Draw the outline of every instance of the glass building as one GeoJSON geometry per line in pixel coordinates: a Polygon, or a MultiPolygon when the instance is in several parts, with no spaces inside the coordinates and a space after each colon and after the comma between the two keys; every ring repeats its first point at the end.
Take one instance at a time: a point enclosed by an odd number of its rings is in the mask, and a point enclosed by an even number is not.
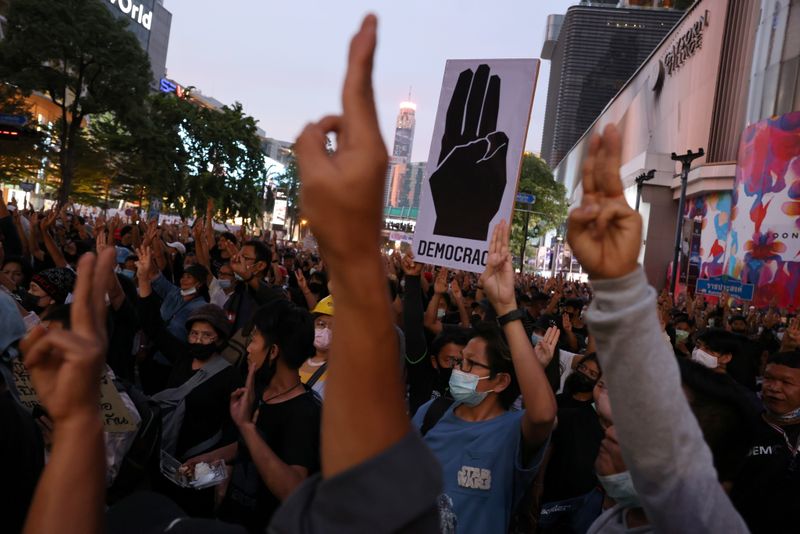
{"type": "Polygon", "coordinates": [[[148,54],[153,75],[152,87],[158,89],[158,83],[166,74],[166,62],[172,15],[163,5],[163,0],[103,0],[111,12],[117,17],[128,21],[128,28],[137,38],[143,48],[148,54]]]}

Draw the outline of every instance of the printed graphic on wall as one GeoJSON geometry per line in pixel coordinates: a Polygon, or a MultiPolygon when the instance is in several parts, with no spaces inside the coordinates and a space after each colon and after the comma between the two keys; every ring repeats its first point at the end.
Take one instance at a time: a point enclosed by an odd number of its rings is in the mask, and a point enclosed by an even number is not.
{"type": "Polygon", "coordinates": [[[731,229],[729,237],[725,273],[756,286],[754,304],[762,307],[772,303],[781,308],[796,309],[800,303],[800,181],[800,111],[760,121],[746,128],[741,138],[731,212],[731,229]]]}
{"type": "Polygon", "coordinates": [[[700,278],[709,278],[723,274],[727,242],[730,226],[731,195],[728,191],[695,197],[689,201],[685,216],[691,218],[702,217],[702,229],[700,247],[700,278]]]}

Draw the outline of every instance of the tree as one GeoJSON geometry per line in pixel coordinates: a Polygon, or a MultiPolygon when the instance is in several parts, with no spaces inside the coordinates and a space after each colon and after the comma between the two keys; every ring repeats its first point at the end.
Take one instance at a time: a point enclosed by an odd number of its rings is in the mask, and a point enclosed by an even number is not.
{"type": "Polygon", "coordinates": [[[560,226],[566,219],[568,205],[566,197],[566,190],[563,184],[556,182],[547,164],[540,158],[530,153],[524,153],[522,160],[520,179],[518,190],[521,193],[528,193],[535,196],[535,201],[530,210],[538,213],[531,213],[528,228],[528,236],[524,235],[526,213],[515,211],[512,220],[512,228],[511,249],[513,254],[518,254],[523,243],[527,243],[527,238],[533,237],[533,228],[539,226],[539,236],[543,237],[546,232],[560,226]]]}
{"type": "Polygon", "coordinates": [[[168,207],[188,217],[194,210],[203,214],[208,197],[213,198],[220,215],[225,219],[236,217],[253,219],[261,215],[264,205],[266,164],[257,133],[256,120],[245,114],[240,103],[215,109],[198,106],[189,99],[162,93],[149,96],[141,113],[124,121],[110,113],[93,120],[90,131],[98,152],[105,154],[105,164],[112,179],[113,195],[130,199],[159,198],[168,207]]]}
{"type": "Polygon", "coordinates": [[[25,91],[39,91],[47,95],[61,110],[61,117],[55,128],[55,137],[61,181],[58,194],[58,201],[63,204],[71,190],[76,167],[78,145],[85,119],[90,115],[113,112],[122,118],[139,108],[148,91],[148,85],[152,77],[147,56],[132,33],[127,30],[128,21],[115,18],[100,0],[12,0],[8,9],[6,37],[0,44],[0,79],[10,82],[25,91]]]}
{"type": "Polygon", "coordinates": [[[286,221],[288,224],[288,235],[293,236],[299,213],[299,196],[300,186],[299,171],[294,156],[292,155],[282,174],[277,177],[278,188],[284,191],[287,205],[286,208],[286,221]]]}
{"type": "Polygon", "coordinates": [[[44,169],[47,175],[52,170],[51,159],[53,155],[47,140],[47,131],[34,127],[36,123],[23,94],[16,88],[7,84],[0,83],[0,114],[6,114],[18,116],[24,118],[26,122],[23,126],[15,126],[0,124],[0,130],[13,132],[13,137],[9,134],[0,136],[0,182],[18,183],[36,178],[40,170],[44,169]]]}

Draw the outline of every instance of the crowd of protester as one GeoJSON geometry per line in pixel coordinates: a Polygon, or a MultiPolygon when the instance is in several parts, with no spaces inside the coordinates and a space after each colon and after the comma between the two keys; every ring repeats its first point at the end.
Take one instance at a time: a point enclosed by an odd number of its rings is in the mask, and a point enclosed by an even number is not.
{"type": "Polygon", "coordinates": [[[303,187],[303,210],[321,250],[276,240],[271,232],[215,231],[213,202],[195,220],[160,225],[134,210],[129,217],[93,217],[67,204],[45,212],[0,201],[0,450],[7,461],[0,504],[3,532],[492,532],[796,532],[800,527],[800,317],[774,307],[759,310],[724,294],[718,297],[657,295],[636,263],[642,220],[625,202],[619,177],[620,136],[612,126],[593,139],[583,169],[584,201],[570,214],[567,239],[591,281],[586,283],[514,273],[509,252],[509,226],[503,221],[493,228],[486,268],[481,275],[418,264],[410,253],[380,253],[381,206],[386,153],[377,127],[370,80],[376,21],[369,16],[352,43],[343,97],[345,115],[310,124],[296,142],[303,187]],[[227,476],[221,484],[202,489],[179,485],[165,473],[165,459],[178,461],[182,473],[224,461],[227,476]],[[133,425],[122,430],[105,426],[98,413],[101,376],[117,391],[133,425]],[[39,400],[32,405],[21,385],[21,369],[29,374],[39,400]],[[323,139],[332,130],[340,136],[337,151],[329,156],[323,139]]]}

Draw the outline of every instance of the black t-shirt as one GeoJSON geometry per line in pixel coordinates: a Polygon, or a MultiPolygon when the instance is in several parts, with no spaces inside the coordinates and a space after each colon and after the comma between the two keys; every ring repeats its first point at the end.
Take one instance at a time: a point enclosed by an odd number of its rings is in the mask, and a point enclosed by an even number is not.
{"type": "Polygon", "coordinates": [[[561,393],[556,397],[558,408],[557,416],[558,424],[552,435],[552,442],[553,451],[547,467],[544,484],[544,491],[542,502],[554,502],[582,495],[592,490],[597,484],[594,467],[600,444],[604,434],[597,415],[590,401],[577,401],[570,395],[561,393]]]}
{"type": "MultiPolygon", "coordinates": [[[[739,476],[734,484],[730,498],[753,533],[797,533],[800,524],[800,454],[793,456],[783,435],[768,424],[762,420],[739,476]]],[[[796,448],[800,435],[800,424],[783,427],[790,445],[796,448]]]]}
{"type": "MultiPolygon", "coordinates": [[[[320,470],[320,436],[321,408],[312,391],[308,390],[305,393],[281,403],[271,404],[260,403],[256,426],[261,436],[273,452],[287,465],[297,465],[307,468],[310,476],[320,470]]],[[[244,442],[240,438],[239,447],[239,454],[235,462],[230,484],[220,511],[220,519],[241,524],[253,532],[262,532],[280,503],[263,482],[244,442]]]]}
{"type": "Polygon", "coordinates": [[[3,459],[3,481],[0,486],[0,531],[12,533],[21,531],[37,484],[44,465],[44,447],[41,436],[33,420],[17,403],[5,388],[5,384],[0,376],[0,455],[3,459]]]}
{"type": "MultiPolygon", "coordinates": [[[[184,460],[183,455],[187,450],[212,437],[222,429],[222,437],[210,450],[235,442],[238,434],[230,415],[229,406],[231,393],[243,385],[242,377],[236,368],[231,366],[224,369],[195,388],[185,397],[185,412],[176,447],[177,457],[184,460]]],[[[190,379],[198,371],[191,369],[192,357],[186,356],[177,358],[166,387],[171,388],[178,387],[190,379]]],[[[198,451],[199,454],[206,451],[198,451]]]]}

